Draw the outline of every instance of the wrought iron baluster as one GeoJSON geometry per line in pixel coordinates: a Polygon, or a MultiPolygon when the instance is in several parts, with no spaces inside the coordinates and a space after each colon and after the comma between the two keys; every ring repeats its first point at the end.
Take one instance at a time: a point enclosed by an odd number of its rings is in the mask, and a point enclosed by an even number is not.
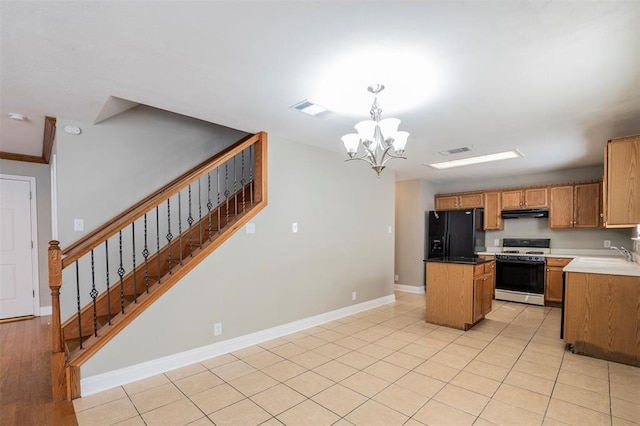
{"type": "Polygon", "coordinates": [[[242,189],[242,211],[244,214],[246,205],[245,198],[245,187],[246,183],[245,174],[245,168],[244,151],[246,150],[242,150],[241,155],[241,178],[240,182],[242,189]]]}
{"type": "Polygon", "coordinates": [[[191,184],[189,184],[188,187],[188,210],[189,214],[187,220],[189,227],[189,250],[190,256],[192,256],[193,238],[192,223],[193,225],[194,220],[192,214],[192,201],[191,184]]]}
{"type": "Polygon", "coordinates": [[[156,250],[157,266],[157,282],[161,284],[161,276],[160,243],[160,239],[159,216],[159,206],[156,206],[156,246],[157,252],[156,250]]]}
{"type": "Polygon", "coordinates": [[[96,299],[98,295],[98,292],[95,285],[95,273],[94,252],[93,248],[90,253],[91,265],[92,288],[90,292],[90,297],[92,298],[93,318],[94,331],[94,335],[97,336],[97,312],[96,299]]]}
{"type": "Polygon", "coordinates": [[[208,233],[209,239],[211,242],[212,236],[212,217],[211,219],[212,211],[212,207],[213,207],[211,199],[211,178],[210,173],[211,172],[207,173],[207,182],[208,187],[207,192],[207,198],[208,220],[208,233]]]}
{"type": "Polygon", "coordinates": [[[250,206],[253,207],[253,203],[254,199],[253,194],[253,186],[254,182],[253,177],[253,171],[255,155],[254,154],[254,146],[256,145],[251,145],[249,148],[249,161],[250,165],[249,170],[249,180],[250,184],[249,188],[250,198],[250,206]]]}
{"type": "Polygon", "coordinates": [[[149,277],[148,258],[149,254],[148,245],[148,230],[147,219],[147,215],[145,212],[144,219],[144,248],[142,253],[144,260],[144,277],[145,289],[148,294],[149,291],[149,277]]]}
{"type": "Polygon", "coordinates": [[[106,276],[106,280],[107,302],[107,308],[108,324],[111,325],[111,312],[110,293],[110,289],[109,266],[109,259],[108,240],[105,240],[105,256],[106,276]]]}
{"type": "Polygon", "coordinates": [[[234,155],[233,160],[233,171],[234,177],[233,188],[234,210],[234,218],[237,218],[238,210],[238,204],[237,183],[237,172],[236,161],[237,155],[234,155]]]}
{"type": "Polygon", "coordinates": [[[198,211],[199,219],[198,223],[199,227],[198,232],[199,230],[199,248],[202,248],[202,212],[201,191],[201,178],[199,178],[198,181],[198,211]]]}
{"type": "Polygon", "coordinates": [[[229,198],[230,192],[228,186],[228,162],[226,162],[225,165],[225,189],[224,193],[225,199],[225,228],[228,224],[229,220],[229,198]]]}
{"type": "Polygon", "coordinates": [[[123,261],[122,238],[122,231],[119,231],[119,259],[120,263],[117,272],[120,278],[119,283],[120,281],[120,301],[121,313],[125,314],[124,313],[124,286],[123,277],[125,273],[125,270],[123,266],[123,261]]]}
{"type": "Polygon", "coordinates": [[[173,236],[171,232],[171,223],[170,202],[170,198],[168,198],[167,201],[167,215],[168,231],[166,237],[166,238],[168,242],[168,248],[167,246],[168,255],[167,259],[168,263],[168,271],[170,275],[172,272],[172,263],[171,265],[172,249],[171,242],[173,238],[173,236]]]}
{"type": "Polygon", "coordinates": [[[220,208],[221,210],[220,193],[220,174],[219,167],[217,167],[216,169],[217,179],[216,177],[217,183],[217,202],[216,206],[217,210],[217,230],[218,234],[220,233],[221,225],[221,215],[220,208]]]}
{"type": "Polygon", "coordinates": [[[137,283],[136,264],[136,260],[135,237],[135,222],[132,222],[131,226],[132,232],[132,259],[133,287],[134,303],[137,303],[137,283]]]}
{"type": "Polygon", "coordinates": [[[79,331],[78,334],[79,342],[79,346],[81,350],[83,347],[83,335],[82,337],[83,332],[81,315],[81,311],[80,290],[79,267],[78,260],[75,261],[76,277],[77,303],[77,315],[79,331]]]}
{"type": "Polygon", "coordinates": [[[179,250],[179,260],[181,265],[182,265],[183,257],[183,250],[182,233],[182,229],[181,222],[182,224],[181,213],[181,192],[182,191],[178,192],[178,218],[179,250]]]}

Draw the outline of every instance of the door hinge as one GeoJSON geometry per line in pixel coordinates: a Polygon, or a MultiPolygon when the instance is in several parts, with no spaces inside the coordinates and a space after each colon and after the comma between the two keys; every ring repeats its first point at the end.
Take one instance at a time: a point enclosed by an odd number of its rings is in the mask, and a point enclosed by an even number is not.
{"type": "Polygon", "coordinates": [[[32,290],[32,297],[35,298],[35,290],[32,290]]]}
{"type": "Polygon", "coordinates": [[[33,241],[31,241],[31,249],[35,248],[34,247],[33,241]]]}
{"type": "Polygon", "coordinates": [[[30,201],[32,198],[32,193],[30,190],[30,201]]]}

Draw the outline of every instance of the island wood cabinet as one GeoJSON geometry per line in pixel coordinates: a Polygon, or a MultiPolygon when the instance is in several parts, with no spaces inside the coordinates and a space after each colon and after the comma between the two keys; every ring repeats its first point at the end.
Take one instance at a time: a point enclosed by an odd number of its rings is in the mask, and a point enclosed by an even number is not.
{"type": "Polygon", "coordinates": [[[545,289],[544,298],[545,302],[545,306],[560,306],[562,302],[563,268],[569,264],[572,260],[571,258],[556,258],[546,257],[545,289]]]}
{"type": "Polygon", "coordinates": [[[550,187],[549,227],[553,229],[574,228],[599,228],[601,221],[600,209],[601,205],[600,199],[601,187],[599,182],[594,183],[588,183],[562,186],[550,187]]]}
{"type": "Polygon", "coordinates": [[[628,137],[612,139],[607,144],[605,148],[605,165],[603,186],[604,202],[603,214],[605,227],[633,227],[640,223],[640,134],[628,137]]]}
{"type": "Polygon", "coordinates": [[[434,262],[426,262],[426,321],[435,324],[466,330],[482,319],[491,311],[492,303],[493,281],[495,262],[489,262],[478,265],[434,262]]]}
{"type": "Polygon", "coordinates": [[[438,210],[463,209],[472,208],[482,208],[484,205],[484,193],[470,193],[466,194],[446,195],[435,195],[435,209],[438,210]]]}
{"type": "Polygon", "coordinates": [[[484,207],[484,230],[503,230],[503,223],[501,215],[501,192],[497,191],[493,191],[491,192],[486,192],[484,195],[485,202],[484,207]]]}
{"type": "Polygon", "coordinates": [[[564,337],[566,343],[572,345],[575,353],[640,367],[640,310],[638,306],[640,299],[640,277],[633,276],[567,272],[565,288],[564,337]]]}
{"type": "Polygon", "coordinates": [[[501,198],[502,209],[507,210],[535,208],[548,207],[548,191],[546,186],[541,188],[533,188],[512,190],[502,191],[501,198]]]}

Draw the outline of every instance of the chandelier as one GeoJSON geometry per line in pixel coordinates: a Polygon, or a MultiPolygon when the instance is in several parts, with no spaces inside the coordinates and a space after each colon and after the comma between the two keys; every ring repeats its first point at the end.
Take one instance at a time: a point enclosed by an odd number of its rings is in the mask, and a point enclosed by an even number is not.
{"type": "Polygon", "coordinates": [[[379,177],[389,159],[398,158],[407,159],[403,156],[409,132],[397,130],[401,120],[394,118],[379,119],[383,110],[378,106],[377,95],[386,87],[381,84],[375,84],[368,87],[368,91],[374,94],[374,99],[370,112],[371,120],[361,121],[354,126],[358,133],[346,134],[341,138],[345,146],[349,158],[344,161],[363,160],[370,164],[379,177]],[[362,154],[358,155],[360,144],[363,148],[362,154]]]}

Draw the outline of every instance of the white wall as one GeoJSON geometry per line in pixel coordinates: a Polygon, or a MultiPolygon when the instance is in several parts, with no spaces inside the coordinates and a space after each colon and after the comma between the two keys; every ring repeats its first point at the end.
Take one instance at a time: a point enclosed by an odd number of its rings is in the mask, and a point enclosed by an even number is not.
{"type": "Polygon", "coordinates": [[[269,136],[269,205],[254,219],[256,234],[237,233],[147,310],[82,367],[82,376],[87,377],[280,325],[351,305],[393,294],[394,235],[387,230],[394,225],[394,175],[385,171],[380,179],[363,163],[344,163],[343,157],[338,154],[269,136]],[[213,338],[213,325],[222,322],[224,334],[213,338]],[[299,233],[291,233],[291,222],[298,222],[299,233]],[[351,301],[352,290],[357,292],[357,301],[351,301]]]}
{"type": "Polygon", "coordinates": [[[41,307],[51,306],[51,299],[48,281],[48,260],[47,253],[49,242],[51,239],[51,207],[50,172],[49,165],[15,161],[0,159],[0,173],[5,174],[34,177],[36,181],[37,221],[38,243],[38,269],[39,281],[40,303],[41,307]]]}

